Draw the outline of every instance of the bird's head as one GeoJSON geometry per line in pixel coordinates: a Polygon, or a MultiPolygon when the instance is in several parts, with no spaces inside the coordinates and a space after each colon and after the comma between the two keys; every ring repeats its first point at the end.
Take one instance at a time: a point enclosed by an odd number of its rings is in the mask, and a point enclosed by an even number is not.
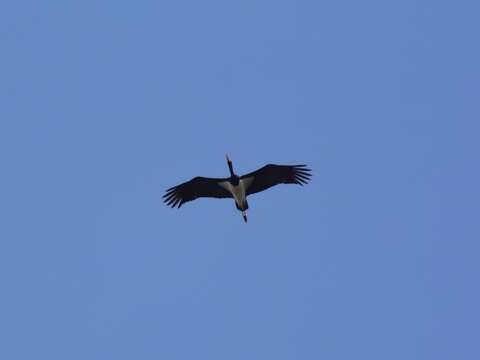
{"type": "Polygon", "coordinates": [[[226,158],[230,173],[233,178],[235,175],[233,169],[233,164],[231,160],[227,154],[226,153],[226,158]]]}

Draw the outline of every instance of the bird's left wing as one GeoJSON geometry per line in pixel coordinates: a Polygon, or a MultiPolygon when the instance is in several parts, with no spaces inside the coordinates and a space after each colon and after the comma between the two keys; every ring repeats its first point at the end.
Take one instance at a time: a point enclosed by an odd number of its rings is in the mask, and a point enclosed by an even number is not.
{"type": "Polygon", "coordinates": [[[228,191],[218,184],[229,179],[221,179],[200,177],[196,177],[189,181],[168,189],[163,197],[165,203],[173,208],[177,206],[179,208],[185,203],[200,197],[221,198],[231,198],[232,196],[228,191]]]}
{"type": "Polygon", "coordinates": [[[276,185],[281,184],[298,184],[300,185],[307,184],[311,177],[310,170],[306,165],[279,165],[269,164],[251,173],[242,176],[241,179],[247,184],[246,189],[247,196],[248,195],[259,192],[276,185]]]}

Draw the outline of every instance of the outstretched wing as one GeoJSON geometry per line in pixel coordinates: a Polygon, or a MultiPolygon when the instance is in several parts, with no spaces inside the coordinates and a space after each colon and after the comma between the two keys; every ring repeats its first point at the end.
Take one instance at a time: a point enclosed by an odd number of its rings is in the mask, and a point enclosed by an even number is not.
{"type": "Polygon", "coordinates": [[[279,165],[269,164],[251,173],[242,176],[241,179],[244,180],[247,185],[246,191],[247,195],[259,192],[278,184],[298,184],[300,185],[307,184],[311,177],[310,170],[306,165],[279,165]]]}
{"type": "Polygon", "coordinates": [[[163,197],[165,203],[173,208],[177,206],[179,208],[185,203],[200,197],[221,198],[231,198],[232,196],[227,190],[219,186],[219,182],[226,181],[229,179],[220,179],[200,177],[196,177],[189,181],[168,189],[163,197]]]}

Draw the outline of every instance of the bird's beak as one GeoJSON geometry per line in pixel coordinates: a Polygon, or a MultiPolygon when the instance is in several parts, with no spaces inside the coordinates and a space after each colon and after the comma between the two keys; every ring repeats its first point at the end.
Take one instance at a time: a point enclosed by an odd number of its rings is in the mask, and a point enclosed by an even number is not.
{"type": "Polygon", "coordinates": [[[245,222],[246,224],[247,222],[247,212],[246,211],[242,211],[242,215],[245,222]]]}

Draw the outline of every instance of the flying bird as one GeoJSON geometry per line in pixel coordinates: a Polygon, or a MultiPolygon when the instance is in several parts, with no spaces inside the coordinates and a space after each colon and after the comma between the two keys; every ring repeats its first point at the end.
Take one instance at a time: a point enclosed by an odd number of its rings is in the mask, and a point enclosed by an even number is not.
{"type": "Polygon", "coordinates": [[[234,198],[237,209],[242,212],[243,219],[247,223],[247,209],[249,208],[246,196],[263,191],[273,186],[280,184],[295,184],[302,185],[307,184],[311,177],[311,170],[305,165],[279,165],[269,164],[255,171],[242,176],[239,176],[234,173],[232,161],[226,154],[226,158],[230,173],[230,177],[226,178],[216,178],[196,177],[189,181],[168,189],[163,196],[164,201],[168,206],[180,208],[185,203],[201,197],[214,198],[234,198]]]}

